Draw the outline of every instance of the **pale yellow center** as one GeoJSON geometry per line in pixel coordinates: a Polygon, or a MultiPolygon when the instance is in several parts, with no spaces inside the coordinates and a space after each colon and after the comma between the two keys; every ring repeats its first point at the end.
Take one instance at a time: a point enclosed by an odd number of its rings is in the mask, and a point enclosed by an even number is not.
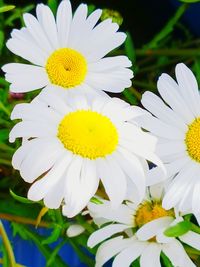
{"type": "Polygon", "coordinates": [[[187,131],[185,139],[185,143],[187,148],[187,151],[190,157],[194,160],[198,162],[200,162],[200,118],[196,118],[188,127],[188,131],[187,131]]]}
{"type": "Polygon", "coordinates": [[[94,159],[105,156],[112,153],[116,148],[118,144],[118,133],[116,128],[109,118],[96,112],[89,110],[77,110],[79,111],[72,112],[66,115],[59,124],[57,136],[63,144],[65,148],[73,152],[74,154],[79,155],[85,158],[94,159]]]}
{"type": "Polygon", "coordinates": [[[53,84],[66,88],[72,88],[81,84],[84,80],[86,76],[87,72],[87,63],[85,58],[82,54],[77,51],[70,48],[61,48],[52,53],[48,59],[46,63],[46,71],[51,82],[53,84]]]}
{"type": "Polygon", "coordinates": [[[135,222],[137,227],[140,227],[146,224],[147,223],[159,218],[167,216],[174,216],[174,214],[173,210],[165,210],[160,202],[149,202],[147,201],[140,205],[140,206],[136,213],[135,218],[135,222]]]}

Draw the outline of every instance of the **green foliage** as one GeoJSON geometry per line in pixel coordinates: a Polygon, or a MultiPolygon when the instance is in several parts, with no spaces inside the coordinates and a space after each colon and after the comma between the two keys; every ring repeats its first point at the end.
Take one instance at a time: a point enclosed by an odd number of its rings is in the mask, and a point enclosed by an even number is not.
{"type": "Polygon", "coordinates": [[[200,2],[200,0],[179,0],[180,2],[191,3],[195,3],[200,2]]]}
{"type": "Polygon", "coordinates": [[[6,6],[0,7],[0,13],[3,13],[14,9],[16,7],[13,5],[10,5],[6,6]]]}
{"type": "MultiPolygon", "coordinates": [[[[8,220],[12,221],[13,235],[19,235],[23,239],[33,243],[44,256],[46,259],[46,267],[56,266],[63,267],[67,266],[58,255],[61,248],[67,243],[72,246],[81,260],[87,266],[91,267],[95,265],[92,255],[96,253],[96,248],[92,249],[87,248],[87,240],[90,234],[97,229],[95,225],[89,221],[91,217],[79,215],[71,221],[63,217],[60,210],[49,210],[41,220],[51,233],[47,236],[39,235],[34,228],[36,224],[37,218],[43,206],[42,202],[35,203],[26,198],[27,192],[29,185],[23,182],[18,172],[13,170],[11,164],[12,156],[14,152],[20,145],[20,140],[13,144],[8,143],[8,137],[10,130],[13,126],[15,122],[10,121],[10,114],[13,108],[17,103],[24,102],[29,102],[38,94],[38,90],[24,95],[24,98],[20,100],[12,98],[9,94],[9,84],[5,80],[2,73],[0,80],[0,177],[0,214],[5,215],[8,220]],[[69,238],[66,235],[66,229],[74,223],[80,224],[85,228],[85,232],[80,236],[69,238]],[[49,245],[54,243],[57,240],[57,245],[52,249],[49,245]],[[86,249],[90,254],[86,253],[86,249]]],[[[200,83],[200,40],[194,37],[190,31],[180,20],[187,9],[189,3],[199,2],[196,0],[179,0],[185,3],[180,6],[162,29],[148,42],[137,46],[137,36],[132,36],[128,30],[127,34],[127,38],[123,46],[111,53],[111,55],[127,55],[132,62],[132,68],[135,75],[132,87],[128,88],[119,96],[131,104],[135,105],[139,105],[142,93],[147,90],[157,93],[156,86],[156,82],[159,75],[167,70],[174,73],[174,65],[179,62],[186,62],[194,71],[200,83]],[[174,32],[177,28],[182,38],[179,38],[174,32]]],[[[2,65],[9,62],[24,62],[18,57],[9,52],[6,48],[5,43],[8,38],[13,27],[19,28],[23,26],[22,14],[33,10],[35,6],[35,1],[27,1],[26,5],[8,6],[1,0],[0,1],[0,53],[2,65]]],[[[187,216],[187,220],[169,228],[164,233],[170,237],[177,237],[186,233],[191,230],[200,234],[200,228],[192,222],[192,218],[187,216]]],[[[3,253],[3,258],[5,266],[9,266],[9,260],[7,251],[0,241],[0,249],[3,253]]],[[[168,258],[161,252],[162,267],[173,267],[168,258]]],[[[57,0],[48,0],[47,3],[55,14],[59,1],[57,0]]],[[[184,245],[189,255],[199,255],[200,252],[188,246],[184,245]]],[[[88,9],[90,13],[99,6],[97,1],[90,5],[88,9]]],[[[91,201],[96,204],[102,204],[101,200],[93,197],[91,201]]],[[[140,267],[138,258],[132,265],[134,267],[140,267]]],[[[145,25],[147,30],[149,25],[145,25]]]]}
{"type": "Polygon", "coordinates": [[[191,224],[189,221],[183,221],[181,222],[180,222],[175,225],[170,227],[165,230],[164,234],[169,237],[178,237],[185,234],[186,233],[190,230],[191,230],[192,225],[191,224]]]}

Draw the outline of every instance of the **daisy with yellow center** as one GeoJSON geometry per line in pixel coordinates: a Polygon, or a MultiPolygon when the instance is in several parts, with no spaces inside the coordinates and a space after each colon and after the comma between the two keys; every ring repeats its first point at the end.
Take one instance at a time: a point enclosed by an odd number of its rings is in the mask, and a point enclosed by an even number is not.
{"type": "MultiPolygon", "coordinates": [[[[145,108],[151,112],[154,116],[148,115],[138,120],[139,125],[152,133],[158,138],[158,142],[156,150],[164,163],[167,170],[167,178],[171,179],[168,185],[166,194],[163,201],[163,205],[166,209],[170,209],[175,206],[182,212],[189,212],[194,213],[200,224],[200,136],[200,96],[197,82],[192,72],[183,63],[176,65],[176,73],[177,83],[168,74],[162,74],[158,81],[158,91],[163,99],[150,92],[145,92],[142,98],[142,103],[145,108]]],[[[159,169],[155,169],[154,172],[157,172],[157,182],[164,177],[159,173],[159,169]]],[[[155,183],[150,177],[148,184],[155,183]]]]}
{"type": "Polygon", "coordinates": [[[11,34],[11,39],[8,40],[7,46],[12,52],[33,64],[34,65],[27,64],[13,63],[3,66],[3,70],[7,81],[11,83],[10,88],[11,92],[26,92],[41,88],[48,89],[53,87],[54,90],[61,88],[63,89],[59,91],[67,92],[71,89],[82,90],[87,93],[100,93],[102,90],[112,92],[120,92],[131,85],[132,72],[129,68],[131,63],[126,56],[105,57],[107,53],[119,46],[124,42],[126,35],[121,32],[117,32],[119,26],[110,19],[105,20],[97,25],[96,24],[101,16],[102,10],[96,10],[88,16],[88,9],[87,5],[81,4],[72,16],[72,10],[70,0],[62,0],[57,10],[56,19],[48,6],[41,4],[37,5],[36,10],[36,17],[30,14],[24,14],[24,20],[25,26],[20,30],[13,30],[11,34]]]}
{"type": "Polygon", "coordinates": [[[43,199],[46,206],[50,208],[58,208],[63,202],[63,210],[64,214],[70,217],[74,216],[84,208],[98,188],[100,178],[112,203],[116,208],[125,198],[127,191],[127,182],[129,181],[134,187],[137,194],[138,202],[142,199],[145,193],[145,175],[146,169],[143,165],[147,164],[146,160],[150,160],[156,164],[163,166],[154,153],[156,140],[155,138],[144,132],[135,124],[135,118],[143,115],[144,111],[137,107],[133,107],[121,100],[108,97],[100,97],[92,99],[81,95],[72,98],[62,97],[54,91],[41,93],[39,98],[34,99],[31,104],[20,104],[15,107],[12,113],[11,119],[23,119],[12,130],[10,134],[10,141],[13,142],[17,137],[21,137],[25,140],[22,145],[15,153],[12,161],[14,168],[19,170],[22,177],[25,181],[31,183],[35,182],[31,187],[28,193],[28,198],[37,201],[43,199]]]}
{"type": "Polygon", "coordinates": [[[96,254],[96,263],[95,267],[99,267],[104,266],[105,263],[114,257],[112,265],[114,267],[129,267],[137,259],[139,259],[140,267],[161,267],[161,253],[165,255],[171,262],[173,266],[186,267],[195,267],[195,264],[191,260],[184,249],[181,241],[199,250],[200,248],[200,235],[194,232],[190,231],[178,237],[179,239],[172,237],[167,237],[164,233],[166,229],[184,220],[174,209],[169,210],[165,210],[162,205],[162,200],[164,189],[162,185],[157,185],[149,188],[141,204],[135,204],[131,202],[126,202],[126,204],[121,204],[118,209],[114,209],[109,201],[101,199],[102,204],[98,204],[90,203],[88,206],[89,211],[95,223],[101,228],[92,234],[88,240],[88,246],[93,247],[100,243],[101,243],[96,254]]]}

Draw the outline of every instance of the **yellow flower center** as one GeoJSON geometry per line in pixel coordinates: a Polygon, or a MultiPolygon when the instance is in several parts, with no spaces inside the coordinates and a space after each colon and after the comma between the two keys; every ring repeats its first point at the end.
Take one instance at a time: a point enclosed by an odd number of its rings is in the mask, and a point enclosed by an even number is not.
{"type": "Polygon", "coordinates": [[[52,53],[48,59],[46,63],[46,70],[50,80],[52,84],[53,84],[64,87],[65,88],[71,88],[80,85],[84,80],[87,73],[87,63],[85,57],[80,53],[79,52],[69,48],[61,48],[52,53]]]}
{"type": "Polygon", "coordinates": [[[135,222],[137,227],[140,227],[146,224],[147,223],[159,218],[167,216],[173,216],[174,218],[174,211],[172,210],[165,210],[160,202],[149,202],[147,201],[141,205],[137,211],[135,217],[135,222]]]}
{"type": "Polygon", "coordinates": [[[198,162],[200,162],[200,118],[196,118],[189,126],[188,124],[188,130],[186,134],[185,142],[187,149],[187,151],[190,157],[194,160],[198,162]]]}
{"type": "Polygon", "coordinates": [[[73,152],[74,154],[79,155],[85,158],[94,159],[105,156],[112,153],[116,149],[118,142],[118,133],[116,128],[109,118],[98,113],[90,110],[77,110],[79,111],[72,112],[66,115],[59,124],[57,136],[63,144],[65,148],[73,152]]]}

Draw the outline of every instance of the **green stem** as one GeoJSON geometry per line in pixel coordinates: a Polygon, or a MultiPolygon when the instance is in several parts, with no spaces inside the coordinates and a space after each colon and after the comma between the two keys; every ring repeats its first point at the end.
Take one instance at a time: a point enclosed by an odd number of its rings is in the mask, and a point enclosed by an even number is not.
{"type": "Polygon", "coordinates": [[[8,166],[12,166],[11,162],[8,160],[4,159],[0,159],[0,164],[2,164],[8,166]]]}
{"type": "Polygon", "coordinates": [[[0,109],[10,117],[10,112],[8,108],[0,101],[0,109]]]}
{"type": "Polygon", "coordinates": [[[167,49],[136,49],[136,55],[139,56],[163,56],[161,55],[168,56],[194,56],[192,57],[200,56],[200,49],[169,49],[165,48],[167,49]]]}
{"type": "Polygon", "coordinates": [[[174,27],[185,12],[189,5],[187,4],[182,4],[177,10],[174,16],[170,19],[162,30],[154,37],[150,43],[148,43],[146,47],[149,48],[154,48],[158,47],[159,42],[160,42],[165,38],[172,32],[174,27]]]}
{"type": "Polygon", "coordinates": [[[133,80],[133,85],[137,86],[138,87],[145,88],[143,89],[148,89],[152,91],[155,91],[156,89],[156,84],[155,86],[152,84],[144,82],[136,81],[138,80],[133,80]]]}
{"type": "Polygon", "coordinates": [[[10,262],[10,266],[12,267],[16,267],[16,263],[14,254],[12,248],[12,247],[9,240],[3,225],[1,221],[0,222],[0,234],[2,237],[3,242],[5,246],[6,250],[7,251],[10,262]]]}
{"type": "Polygon", "coordinates": [[[199,227],[196,225],[192,223],[191,224],[191,230],[195,232],[200,234],[200,227],[199,227]]]}

